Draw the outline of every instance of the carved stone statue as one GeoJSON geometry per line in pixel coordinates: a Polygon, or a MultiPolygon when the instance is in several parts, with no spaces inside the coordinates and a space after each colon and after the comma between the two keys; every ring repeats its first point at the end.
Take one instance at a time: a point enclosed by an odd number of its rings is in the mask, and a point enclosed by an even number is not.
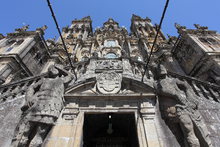
{"type": "Polygon", "coordinates": [[[44,32],[48,27],[45,25],[40,28],[35,29],[38,31],[40,31],[44,32]]]}
{"type": "Polygon", "coordinates": [[[65,70],[61,67],[57,65],[49,66],[48,72],[49,70],[48,78],[44,78],[29,87],[26,94],[25,98],[26,102],[22,108],[23,114],[21,119],[15,130],[14,137],[11,145],[14,147],[40,147],[49,131],[59,116],[62,109],[63,109],[64,95],[64,90],[67,85],[73,78],[72,74],[65,70]]]}
{"type": "Polygon", "coordinates": [[[209,137],[209,133],[206,127],[201,115],[197,109],[198,105],[198,101],[196,95],[188,83],[175,78],[171,78],[167,76],[167,72],[164,66],[160,65],[159,64],[158,73],[158,81],[155,85],[158,95],[162,96],[166,96],[175,99],[177,103],[174,108],[175,110],[175,115],[180,125],[184,135],[186,142],[186,146],[193,147],[200,147],[200,140],[204,140],[204,142],[203,146],[208,147],[212,146],[211,141],[209,137]],[[197,129],[199,134],[200,134],[201,138],[198,138],[198,137],[195,132],[195,128],[197,129]]]}

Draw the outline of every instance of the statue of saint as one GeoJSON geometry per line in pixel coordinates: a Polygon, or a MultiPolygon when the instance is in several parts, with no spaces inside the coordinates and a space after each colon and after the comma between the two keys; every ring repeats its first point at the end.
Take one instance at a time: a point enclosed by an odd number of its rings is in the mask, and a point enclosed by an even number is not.
{"type": "Polygon", "coordinates": [[[211,147],[211,141],[209,137],[209,133],[204,121],[203,120],[201,115],[197,109],[198,109],[198,104],[199,104],[197,95],[196,95],[191,87],[186,81],[182,81],[176,78],[172,78],[167,76],[167,72],[164,66],[159,64],[157,70],[157,74],[158,81],[155,85],[158,95],[173,98],[175,99],[177,103],[174,107],[174,113],[176,114],[172,114],[169,116],[176,116],[177,119],[180,125],[187,143],[186,147],[187,146],[192,147],[200,147],[200,140],[204,140],[201,142],[204,142],[203,146],[207,147],[211,147]],[[196,130],[193,128],[196,128],[201,137],[202,138],[198,138],[194,130],[196,130]]]}
{"type": "Polygon", "coordinates": [[[12,146],[17,147],[40,147],[48,133],[58,118],[64,106],[64,90],[73,79],[73,75],[58,65],[51,65],[48,70],[48,77],[42,79],[36,83],[32,84],[27,90],[25,98],[26,101],[24,105],[21,109],[23,113],[22,117],[16,128],[12,142],[12,146]]]}

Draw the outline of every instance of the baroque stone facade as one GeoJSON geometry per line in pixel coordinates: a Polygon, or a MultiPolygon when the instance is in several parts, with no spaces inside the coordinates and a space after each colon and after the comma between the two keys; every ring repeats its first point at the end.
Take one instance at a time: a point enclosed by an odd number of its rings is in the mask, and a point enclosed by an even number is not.
{"type": "Polygon", "coordinates": [[[175,25],[180,36],[166,38],[160,30],[150,64],[146,66],[158,26],[152,24],[150,19],[132,15],[130,33],[111,18],[100,28],[92,29],[92,21],[89,16],[78,20],[73,20],[71,25],[63,28],[62,37],[63,35],[73,65],[72,69],[60,39],[56,40],[45,40],[43,36],[46,25],[33,31],[28,31],[28,26],[16,29],[14,33],[10,33],[6,36],[0,35],[0,74],[1,78],[0,91],[0,120],[1,124],[0,131],[0,146],[26,146],[33,147],[37,146],[56,147],[162,147],[217,147],[220,143],[220,117],[219,113],[220,107],[220,61],[220,36],[217,32],[208,30],[208,28],[196,24],[194,29],[188,29],[183,26],[175,25]]]}

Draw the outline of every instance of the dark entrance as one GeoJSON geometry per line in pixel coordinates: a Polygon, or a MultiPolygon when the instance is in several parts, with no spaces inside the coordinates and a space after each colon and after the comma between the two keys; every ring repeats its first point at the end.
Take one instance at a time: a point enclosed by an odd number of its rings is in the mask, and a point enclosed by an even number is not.
{"type": "Polygon", "coordinates": [[[125,114],[107,113],[103,113],[105,114],[85,114],[84,124],[83,131],[83,147],[139,147],[138,142],[136,129],[135,120],[134,114],[129,113],[125,114]]]}

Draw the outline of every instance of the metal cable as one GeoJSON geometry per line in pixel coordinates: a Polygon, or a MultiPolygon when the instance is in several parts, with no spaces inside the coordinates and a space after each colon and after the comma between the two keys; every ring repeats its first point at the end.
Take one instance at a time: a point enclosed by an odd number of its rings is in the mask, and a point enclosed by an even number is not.
{"type": "Polygon", "coordinates": [[[50,0],[47,0],[48,6],[50,10],[51,14],[56,25],[56,27],[60,36],[62,43],[64,47],[64,49],[66,52],[69,62],[75,76],[75,82],[77,80],[77,76],[74,69],[73,64],[72,65],[71,59],[69,55],[68,51],[63,38],[61,33],[60,28],[59,26],[56,18],[54,12],[52,8],[52,6],[50,2],[50,0]]]}
{"type": "Polygon", "coordinates": [[[169,0],[167,0],[162,14],[159,26],[158,26],[156,35],[151,49],[148,59],[147,63],[145,67],[144,74],[142,76],[142,83],[143,81],[144,75],[146,74],[147,68],[151,58],[153,51],[155,45],[160,31],[164,17],[169,3],[169,0]]]}

